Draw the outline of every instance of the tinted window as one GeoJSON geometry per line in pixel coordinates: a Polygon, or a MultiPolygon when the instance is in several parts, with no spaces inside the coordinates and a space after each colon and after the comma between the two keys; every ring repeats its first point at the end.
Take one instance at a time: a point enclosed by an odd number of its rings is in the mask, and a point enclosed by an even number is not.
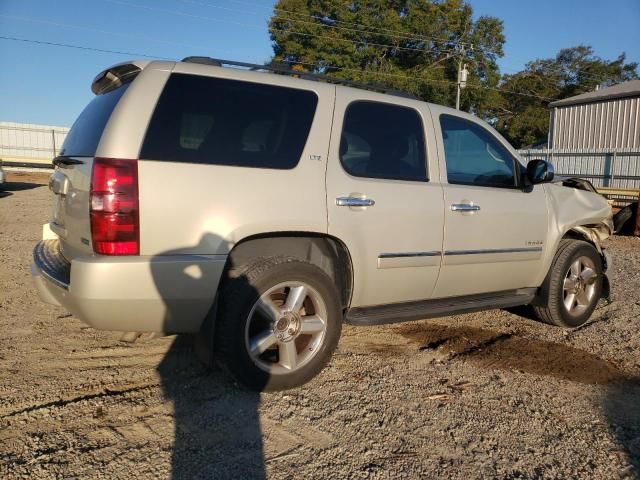
{"type": "Polygon", "coordinates": [[[440,120],[444,145],[448,182],[452,184],[467,184],[500,187],[514,187],[516,183],[514,171],[514,159],[498,140],[485,129],[475,123],[451,116],[441,115],[440,120]]]}
{"type": "Polygon", "coordinates": [[[97,95],[86,107],[74,123],[66,138],[60,153],[61,155],[76,156],[85,156],[90,157],[95,155],[96,150],[104,129],[115,107],[130,83],[127,83],[122,86],[105,94],[97,95]]]}
{"type": "Polygon", "coordinates": [[[317,97],[314,92],[239,81],[180,74],[174,74],[168,81],[153,115],[141,153],[141,158],[155,160],[282,169],[290,169],[297,165],[308,136],[317,103],[317,97]]]}
{"type": "Polygon", "coordinates": [[[425,143],[422,121],[414,109],[387,104],[364,101],[359,101],[350,104],[346,110],[340,146],[340,160],[346,171],[352,175],[362,177],[422,181],[426,181],[425,143]]]}

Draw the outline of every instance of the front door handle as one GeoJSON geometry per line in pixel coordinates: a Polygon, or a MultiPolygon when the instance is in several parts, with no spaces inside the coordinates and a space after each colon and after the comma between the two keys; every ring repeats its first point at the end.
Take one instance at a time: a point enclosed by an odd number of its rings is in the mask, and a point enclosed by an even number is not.
{"type": "Polygon", "coordinates": [[[336,206],[361,207],[366,207],[375,205],[375,201],[369,198],[347,197],[337,197],[336,200],[336,206]]]}
{"type": "Polygon", "coordinates": [[[460,203],[456,204],[452,204],[451,207],[451,211],[465,212],[469,212],[478,211],[481,209],[480,206],[472,203],[460,203]]]}

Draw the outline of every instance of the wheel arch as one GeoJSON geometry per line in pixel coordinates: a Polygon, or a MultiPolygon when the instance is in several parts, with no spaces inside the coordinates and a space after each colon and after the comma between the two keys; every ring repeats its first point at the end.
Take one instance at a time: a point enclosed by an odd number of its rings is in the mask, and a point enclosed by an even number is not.
{"type": "Polygon", "coordinates": [[[341,304],[343,309],[347,309],[350,304],[353,291],[353,267],[350,252],[344,243],[335,237],[325,234],[299,231],[281,231],[279,232],[268,232],[252,235],[244,238],[235,244],[229,253],[227,264],[227,270],[249,264],[259,258],[275,256],[292,256],[316,265],[324,271],[335,283],[341,296],[341,304]]]}

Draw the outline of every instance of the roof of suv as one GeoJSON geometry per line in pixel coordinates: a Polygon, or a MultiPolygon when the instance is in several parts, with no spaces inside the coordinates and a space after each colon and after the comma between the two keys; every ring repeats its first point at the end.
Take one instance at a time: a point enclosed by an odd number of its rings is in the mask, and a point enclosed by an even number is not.
{"type": "Polygon", "coordinates": [[[432,110],[463,117],[477,122],[481,120],[469,113],[449,107],[424,101],[409,94],[374,84],[362,84],[324,75],[295,71],[280,65],[262,65],[203,57],[188,57],[182,61],[144,60],[133,60],[117,64],[109,67],[96,76],[93,82],[92,89],[96,94],[117,85],[128,75],[133,75],[147,68],[198,75],[202,75],[206,72],[217,72],[221,76],[249,81],[251,77],[258,76],[262,78],[269,78],[268,83],[273,83],[274,77],[280,77],[285,85],[293,89],[295,84],[311,90],[317,90],[320,85],[330,85],[356,98],[364,96],[369,97],[379,97],[378,100],[408,106],[416,103],[429,105],[432,110]],[[107,83],[106,87],[102,87],[101,83],[107,83]]]}

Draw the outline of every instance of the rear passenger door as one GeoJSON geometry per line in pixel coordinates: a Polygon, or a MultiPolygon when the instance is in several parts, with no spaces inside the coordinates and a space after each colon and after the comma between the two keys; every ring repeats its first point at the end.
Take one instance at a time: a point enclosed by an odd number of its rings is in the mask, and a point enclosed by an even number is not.
{"type": "Polygon", "coordinates": [[[327,169],[327,200],[329,233],[345,242],[351,254],[354,273],[354,288],[351,305],[353,307],[426,299],[431,296],[440,266],[443,218],[442,190],[438,182],[429,180],[438,177],[435,146],[431,136],[424,134],[433,130],[427,105],[408,100],[359,91],[356,98],[351,90],[338,87],[327,169]]]}

